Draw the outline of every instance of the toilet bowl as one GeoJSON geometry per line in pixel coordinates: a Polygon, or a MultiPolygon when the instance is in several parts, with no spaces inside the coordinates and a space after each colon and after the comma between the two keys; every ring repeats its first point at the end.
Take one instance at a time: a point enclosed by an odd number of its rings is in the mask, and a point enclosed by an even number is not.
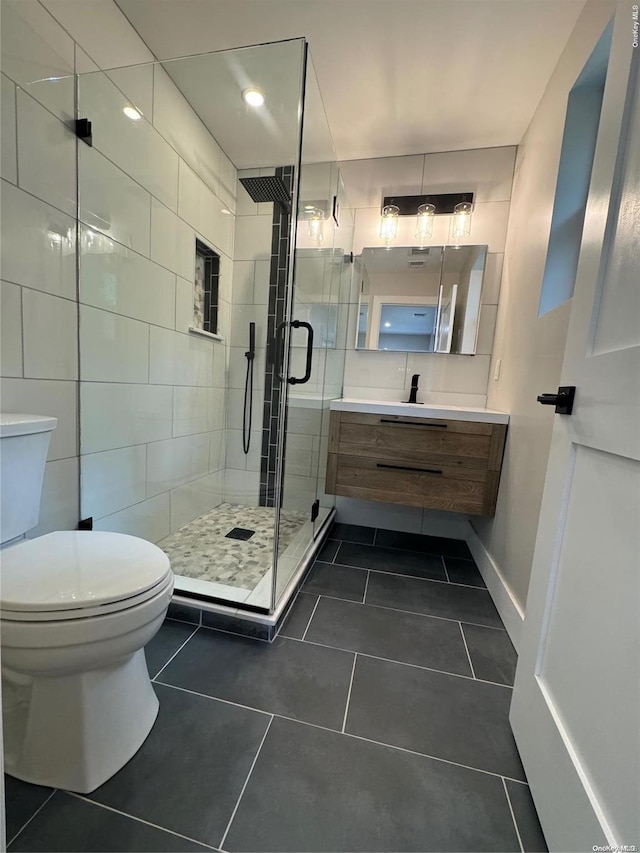
{"type": "Polygon", "coordinates": [[[173,576],[167,556],[153,544],[126,534],[88,531],[59,531],[28,540],[21,538],[38,523],[44,471],[50,439],[58,420],[44,415],[0,413],[0,557],[2,581],[0,588],[0,640],[2,647],[2,704],[4,727],[5,769],[10,775],[29,782],[88,794],[120,769],[142,745],[157,716],[158,703],[147,673],[144,648],[162,625],[173,590],[173,576]]]}
{"type": "Polygon", "coordinates": [[[33,783],[85,793],[94,790],[122,767],[142,745],[157,717],[158,703],[147,672],[143,647],[155,634],[164,620],[173,589],[173,576],[167,556],[153,544],[125,534],[88,531],[60,531],[10,545],[1,551],[0,636],[2,647],[2,693],[6,771],[17,778],[33,783]]]}

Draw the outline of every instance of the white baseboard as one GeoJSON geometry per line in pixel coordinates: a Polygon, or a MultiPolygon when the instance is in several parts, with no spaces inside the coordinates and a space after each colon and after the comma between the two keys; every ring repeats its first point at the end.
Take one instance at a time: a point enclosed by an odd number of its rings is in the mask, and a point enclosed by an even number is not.
{"type": "Polygon", "coordinates": [[[511,640],[517,652],[519,652],[519,646],[524,619],[524,612],[508,585],[494,560],[470,524],[468,524],[466,539],[468,545],[511,640]]]}

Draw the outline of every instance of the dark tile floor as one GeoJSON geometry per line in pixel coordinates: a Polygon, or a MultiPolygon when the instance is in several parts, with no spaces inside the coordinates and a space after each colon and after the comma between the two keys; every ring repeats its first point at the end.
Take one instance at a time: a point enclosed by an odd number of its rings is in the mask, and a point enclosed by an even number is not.
{"type": "Polygon", "coordinates": [[[183,851],[206,849],[230,851],[319,851],[542,851],[546,848],[508,722],[516,655],[466,545],[458,541],[336,524],[273,644],[169,619],[145,651],[160,703],[159,718],[143,747],[119,773],[91,795],[81,796],[29,785],[7,777],[8,851],[183,851]]]}

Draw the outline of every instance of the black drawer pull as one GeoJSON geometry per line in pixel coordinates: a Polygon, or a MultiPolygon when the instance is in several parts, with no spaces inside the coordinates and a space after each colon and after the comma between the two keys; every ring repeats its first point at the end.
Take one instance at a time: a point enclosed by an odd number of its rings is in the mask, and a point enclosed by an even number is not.
{"type": "Polygon", "coordinates": [[[376,463],[376,468],[392,469],[396,470],[417,472],[435,474],[441,475],[443,472],[439,469],[426,469],[415,467],[396,465],[380,463],[376,463]]]}
{"type": "Polygon", "coordinates": [[[449,424],[443,423],[417,423],[415,422],[381,418],[380,423],[400,424],[405,425],[409,425],[415,427],[438,428],[447,428],[449,424]]]}

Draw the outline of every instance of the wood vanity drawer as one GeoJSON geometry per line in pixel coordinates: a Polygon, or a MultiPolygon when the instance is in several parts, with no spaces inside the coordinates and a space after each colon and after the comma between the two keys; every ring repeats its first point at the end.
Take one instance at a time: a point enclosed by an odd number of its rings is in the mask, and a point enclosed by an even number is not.
{"type": "Polygon", "coordinates": [[[383,456],[387,459],[409,462],[434,463],[442,465],[476,468],[486,468],[490,457],[492,434],[492,424],[426,419],[397,418],[344,412],[336,422],[337,429],[331,431],[329,451],[348,455],[375,458],[383,456]]]}
{"type": "Polygon", "coordinates": [[[333,411],[331,415],[327,477],[327,492],[344,496],[482,515],[494,515],[506,429],[505,425],[484,422],[413,418],[333,411]]]}
{"type": "Polygon", "coordinates": [[[489,471],[477,469],[461,469],[446,467],[441,468],[413,465],[403,465],[397,462],[377,461],[360,457],[337,455],[335,459],[336,469],[336,486],[338,494],[366,499],[417,506],[429,506],[440,509],[477,514],[483,511],[489,471]]]}

